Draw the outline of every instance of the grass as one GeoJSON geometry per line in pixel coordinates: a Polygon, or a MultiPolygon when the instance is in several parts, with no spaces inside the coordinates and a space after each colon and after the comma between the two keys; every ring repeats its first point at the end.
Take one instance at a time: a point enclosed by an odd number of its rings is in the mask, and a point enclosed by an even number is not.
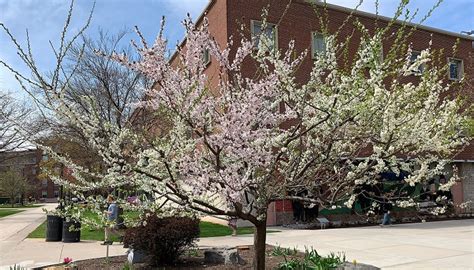
{"type": "MultiPolygon", "coordinates": [[[[81,227],[81,240],[87,240],[104,241],[104,230],[97,229],[93,229],[88,227],[81,227]]],[[[45,238],[46,228],[46,221],[40,225],[32,232],[28,235],[28,238],[45,238]]],[[[115,236],[111,236],[113,241],[117,241],[119,239],[115,236]]]]}
{"type": "MultiPolygon", "coordinates": [[[[211,237],[224,236],[231,235],[232,231],[229,227],[222,225],[212,223],[208,222],[200,222],[200,238],[211,237]]],[[[94,229],[85,227],[81,227],[81,240],[87,240],[104,241],[104,231],[101,229],[94,229]]],[[[28,238],[44,238],[46,229],[46,222],[44,222],[32,232],[28,236],[28,238]]],[[[253,227],[243,227],[238,229],[238,235],[253,234],[254,230],[253,227]]],[[[278,232],[274,230],[268,230],[267,233],[278,232]]],[[[113,242],[118,240],[116,237],[112,237],[113,242]]]]}
{"type": "MultiPolygon", "coordinates": [[[[203,238],[208,237],[227,236],[232,234],[232,230],[228,227],[223,225],[213,223],[202,221],[200,223],[200,237],[203,238]]],[[[239,235],[252,234],[254,233],[254,228],[252,227],[241,227],[237,229],[237,234],[239,235]]],[[[277,232],[279,231],[273,230],[267,230],[267,233],[277,232]]]]}
{"type": "Polygon", "coordinates": [[[46,226],[46,221],[41,224],[32,232],[28,235],[28,238],[45,238],[46,226]]]}
{"type": "Polygon", "coordinates": [[[9,208],[11,209],[0,209],[0,218],[14,214],[18,213],[23,211],[24,210],[13,209],[9,208]]]}
{"type": "MultiPolygon", "coordinates": [[[[104,230],[94,229],[86,227],[81,227],[81,240],[87,240],[104,241],[104,230]]],[[[28,235],[28,238],[45,238],[46,228],[46,221],[45,221],[32,232],[28,235]]],[[[118,241],[118,239],[116,236],[112,236],[112,240],[114,241],[118,241]]]]}

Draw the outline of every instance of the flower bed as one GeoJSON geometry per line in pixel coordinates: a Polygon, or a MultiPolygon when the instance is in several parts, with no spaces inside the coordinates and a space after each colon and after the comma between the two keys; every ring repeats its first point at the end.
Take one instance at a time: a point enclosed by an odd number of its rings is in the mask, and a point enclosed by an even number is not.
{"type": "MultiPolygon", "coordinates": [[[[252,260],[254,252],[252,246],[242,246],[237,248],[238,252],[244,263],[240,265],[226,265],[222,263],[206,263],[204,259],[204,250],[190,250],[176,263],[172,265],[160,265],[154,267],[159,269],[164,266],[168,269],[194,269],[229,270],[252,269],[252,260]]],[[[134,264],[133,268],[128,264],[126,256],[115,256],[108,259],[104,258],[98,258],[86,260],[74,261],[75,269],[82,270],[91,270],[102,269],[117,270],[130,269],[139,270],[150,269],[150,266],[146,264],[134,264]]],[[[266,269],[287,269],[282,267],[284,262],[297,259],[301,261],[304,257],[304,253],[288,249],[270,246],[267,246],[266,255],[266,269]]],[[[334,269],[340,270],[343,269],[360,269],[375,270],[380,268],[372,266],[351,262],[347,262],[334,269]]],[[[34,268],[34,270],[59,270],[66,269],[64,264],[34,268]]]]}

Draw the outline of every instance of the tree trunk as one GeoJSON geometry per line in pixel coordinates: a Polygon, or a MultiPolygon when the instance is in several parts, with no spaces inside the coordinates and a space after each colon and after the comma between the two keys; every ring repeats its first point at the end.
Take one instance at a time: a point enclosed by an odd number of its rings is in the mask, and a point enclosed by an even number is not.
{"type": "Polygon", "coordinates": [[[253,268],[256,270],[264,270],[265,268],[265,260],[266,252],[265,254],[266,246],[266,220],[258,222],[259,223],[255,224],[254,241],[254,255],[253,268]]]}

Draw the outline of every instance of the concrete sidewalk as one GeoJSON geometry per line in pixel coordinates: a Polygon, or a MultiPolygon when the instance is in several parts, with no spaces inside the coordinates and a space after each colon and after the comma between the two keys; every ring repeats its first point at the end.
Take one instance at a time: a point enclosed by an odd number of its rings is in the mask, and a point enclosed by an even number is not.
{"type": "MultiPolygon", "coordinates": [[[[102,257],[106,257],[107,247],[99,244],[102,242],[92,241],[83,241],[76,243],[47,242],[43,239],[26,239],[5,254],[1,254],[2,258],[0,262],[0,270],[7,269],[14,264],[18,264],[28,268],[60,263],[66,257],[72,258],[74,260],[79,260],[102,257]]],[[[109,256],[125,255],[126,250],[120,243],[115,243],[109,247],[109,256]]]]}
{"type": "MultiPolygon", "coordinates": [[[[27,235],[46,220],[46,215],[42,209],[53,210],[58,204],[44,204],[44,206],[36,208],[24,208],[22,212],[5,217],[0,219],[0,269],[7,269],[14,264],[19,264],[27,268],[62,262],[64,257],[70,257],[77,260],[106,256],[106,247],[100,245],[100,242],[92,241],[82,241],[78,243],[47,242],[43,239],[26,239],[27,235]]],[[[120,244],[115,244],[109,247],[109,256],[125,254],[125,250],[120,244]]]]}
{"type": "Polygon", "coordinates": [[[15,214],[0,218],[0,265],[6,253],[17,245],[32,231],[45,220],[45,213],[42,209],[53,210],[58,204],[43,204],[42,206],[33,208],[22,208],[23,211],[15,214]]]}
{"type": "MultiPolygon", "coordinates": [[[[273,245],[280,245],[284,247],[296,247],[300,250],[304,250],[305,246],[315,248],[321,255],[327,255],[331,252],[345,252],[347,260],[375,265],[384,269],[457,269],[461,270],[474,269],[474,220],[458,220],[437,222],[397,225],[385,228],[375,227],[347,228],[322,230],[291,230],[283,228],[275,228],[282,232],[268,234],[267,243],[273,245]]],[[[70,257],[76,260],[105,256],[106,247],[95,241],[84,241],[77,243],[46,242],[40,239],[25,239],[6,254],[0,253],[2,258],[0,264],[4,266],[19,263],[30,267],[60,262],[65,257],[70,257]]],[[[252,244],[253,235],[235,237],[217,237],[200,239],[199,246],[224,246],[247,245],[252,244]]],[[[119,244],[115,244],[110,247],[110,256],[125,254],[125,249],[119,244]]]]}
{"type": "MultiPolygon", "coordinates": [[[[454,269],[463,270],[474,269],[474,220],[447,221],[398,225],[383,228],[376,226],[370,227],[348,228],[320,230],[285,230],[279,233],[272,233],[267,235],[267,243],[273,245],[280,245],[284,247],[296,247],[303,252],[306,247],[312,247],[322,255],[328,255],[332,252],[344,252],[348,262],[355,260],[359,262],[374,265],[386,269],[445,269],[450,270],[454,269]]],[[[228,246],[252,244],[253,236],[203,238],[200,242],[201,246],[228,246]]]]}

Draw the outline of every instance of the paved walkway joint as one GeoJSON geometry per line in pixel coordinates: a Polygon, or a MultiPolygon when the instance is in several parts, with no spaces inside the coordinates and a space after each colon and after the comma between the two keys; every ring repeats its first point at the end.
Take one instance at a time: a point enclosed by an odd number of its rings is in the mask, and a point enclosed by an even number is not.
{"type": "MultiPolygon", "coordinates": [[[[277,227],[282,232],[267,234],[267,243],[284,247],[295,247],[303,252],[306,247],[312,247],[322,255],[328,255],[332,252],[344,252],[348,261],[356,261],[377,266],[383,269],[446,269],[461,270],[474,269],[474,221],[472,219],[397,225],[391,227],[381,228],[377,226],[371,227],[348,228],[321,230],[294,230],[277,227]]],[[[28,234],[45,219],[44,213],[37,208],[0,219],[0,269],[8,269],[8,265],[19,264],[29,267],[57,263],[62,261],[65,256],[76,260],[106,256],[106,247],[95,241],[82,241],[78,243],[46,242],[42,239],[24,239],[28,234]]],[[[201,238],[198,244],[202,247],[213,246],[226,246],[251,245],[253,241],[253,235],[243,235],[235,237],[227,236],[223,237],[201,238]]],[[[124,255],[126,250],[121,245],[117,243],[110,246],[109,256],[124,255]]]]}

